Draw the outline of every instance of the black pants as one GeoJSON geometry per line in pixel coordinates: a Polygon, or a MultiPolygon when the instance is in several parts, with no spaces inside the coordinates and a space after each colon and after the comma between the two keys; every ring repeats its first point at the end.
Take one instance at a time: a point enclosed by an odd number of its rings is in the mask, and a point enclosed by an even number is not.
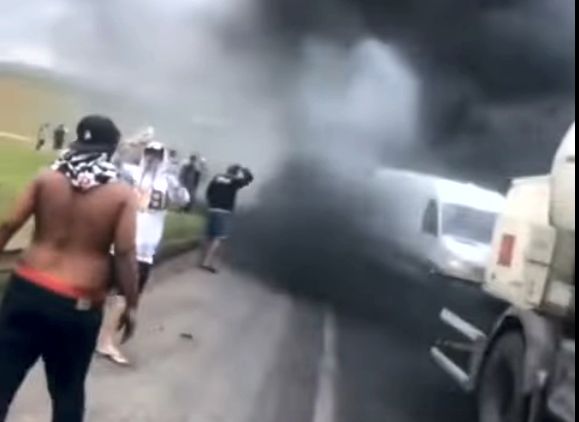
{"type": "Polygon", "coordinates": [[[100,325],[102,320],[102,311],[100,307],[86,311],[76,310],[77,302],[60,296],[36,286],[17,276],[13,276],[9,283],[2,307],[0,309],[0,422],[5,421],[11,403],[28,372],[40,358],[44,361],[49,390],[53,406],[52,422],[82,422],[85,410],[85,381],[95,347],[100,325]]]}

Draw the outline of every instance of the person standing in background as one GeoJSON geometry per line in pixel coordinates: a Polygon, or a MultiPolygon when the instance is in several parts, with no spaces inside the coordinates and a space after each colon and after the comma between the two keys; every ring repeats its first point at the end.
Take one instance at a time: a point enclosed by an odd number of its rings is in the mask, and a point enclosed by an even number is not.
{"type": "Polygon", "coordinates": [[[53,133],[53,148],[55,151],[59,151],[63,149],[64,149],[66,142],[66,136],[68,132],[67,127],[63,124],[59,124],[55,129],[53,133]]]}
{"type": "Polygon", "coordinates": [[[190,200],[184,211],[192,213],[196,204],[197,192],[205,171],[204,160],[196,155],[191,155],[189,159],[182,167],[180,173],[180,180],[182,184],[188,191],[190,196],[190,200]]]}
{"type": "MultiPolygon", "coordinates": [[[[124,165],[121,170],[121,176],[127,183],[131,185],[138,198],[138,204],[136,240],[139,280],[139,294],[142,294],[148,282],[153,264],[164,233],[167,211],[169,207],[183,207],[190,199],[187,191],[169,171],[168,166],[169,153],[162,143],[153,141],[146,146],[139,165],[124,165]]],[[[125,366],[130,364],[129,359],[121,352],[116,336],[120,318],[125,311],[126,305],[123,298],[113,291],[99,338],[97,349],[99,355],[106,358],[119,365],[125,366]]],[[[114,289],[115,280],[111,281],[114,289]]]]}
{"type": "Polygon", "coordinates": [[[168,165],[168,169],[169,173],[178,178],[179,177],[180,169],[179,154],[176,150],[172,149],[169,150],[168,165]]]}
{"type": "Polygon", "coordinates": [[[48,132],[50,127],[49,123],[45,123],[40,126],[40,127],[38,131],[37,138],[36,151],[40,151],[46,145],[46,141],[48,136],[48,132]]]}
{"type": "Polygon", "coordinates": [[[228,238],[229,234],[231,219],[236,207],[237,194],[241,189],[250,185],[254,181],[254,176],[250,170],[239,165],[233,165],[228,168],[226,173],[215,177],[210,184],[207,191],[207,199],[209,210],[207,221],[207,243],[201,264],[201,268],[214,274],[219,272],[215,266],[215,259],[224,241],[228,238]]]}

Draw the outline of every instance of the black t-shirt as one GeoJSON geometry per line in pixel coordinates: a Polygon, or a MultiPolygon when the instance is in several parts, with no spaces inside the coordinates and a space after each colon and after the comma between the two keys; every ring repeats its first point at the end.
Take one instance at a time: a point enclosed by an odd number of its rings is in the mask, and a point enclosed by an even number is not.
{"type": "Polygon", "coordinates": [[[246,169],[241,170],[241,176],[237,177],[228,174],[216,176],[209,185],[207,192],[207,199],[210,209],[215,209],[227,211],[234,211],[236,203],[237,192],[241,189],[249,185],[254,179],[252,173],[246,169]]]}

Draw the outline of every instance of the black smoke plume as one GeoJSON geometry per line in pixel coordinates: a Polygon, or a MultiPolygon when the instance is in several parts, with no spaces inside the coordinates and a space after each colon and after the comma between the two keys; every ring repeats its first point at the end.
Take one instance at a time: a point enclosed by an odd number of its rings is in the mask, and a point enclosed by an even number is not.
{"type": "MultiPolygon", "coordinates": [[[[293,58],[289,67],[296,75],[286,108],[286,142],[290,149],[277,177],[261,193],[260,206],[244,216],[239,227],[239,242],[253,245],[237,257],[237,262],[266,272],[271,278],[291,289],[366,313],[372,310],[401,310],[419,296],[430,295],[431,303],[444,304],[444,292],[398,288],[404,280],[421,278],[407,269],[387,233],[377,233],[367,226],[369,197],[376,199],[367,188],[372,169],[386,164],[475,182],[504,191],[512,177],[546,172],[563,133],[574,119],[575,61],[575,3],[570,0],[541,1],[537,0],[388,0],[264,0],[264,14],[278,44],[293,58]],[[403,101],[416,95],[416,108],[403,101]],[[407,69],[408,78],[401,78],[400,68],[407,69]],[[399,105],[409,116],[394,112],[399,105]]],[[[387,222],[394,227],[402,216],[390,215],[387,222]]],[[[396,196],[382,199],[396,202],[396,196]]]]}

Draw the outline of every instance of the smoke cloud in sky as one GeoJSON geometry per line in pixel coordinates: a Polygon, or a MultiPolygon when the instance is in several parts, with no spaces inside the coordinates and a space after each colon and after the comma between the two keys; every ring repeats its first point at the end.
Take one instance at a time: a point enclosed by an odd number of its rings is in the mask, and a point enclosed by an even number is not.
{"type": "MultiPolygon", "coordinates": [[[[375,305],[382,306],[388,299],[378,297],[380,291],[397,298],[403,293],[393,286],[408,281],[408,274],[387,227],[397,227],[404,215],[385,213],[382,233],[376,233],[367,223],[373,211],[367,207],[372,200],[386,204],[406,194],[403,186],[390,190],[390,196],[377,198],[368,188],[371,171],[381,165],[399,167],[467,180],[504,190],[512,177],[546,172],[561,137],[575,117],[575,97],[575,3],[571,0],[542,1],[538,0],[404,0],[384,2],[356,0],[262,0],[268,25],[293,61],[296,89],[290,94],[285,121],[289,145],[293,146],[279,175],[262,193],[262,206],[246,216],[238,231],[244,241],[250,241],[254,247],[238,260],[299,291],[344,302],[364,312],[375,305]]],[[[420,297],[415,296],[404,299],[420,308],[420,297]]]]}
{"type": "Polygon", "coordinates": [[[364,224],[364,200],[368,175],[378,166],[389,165],[465,179],[504,189],[510,177],[545,172],[559,139],[575,115],[575,1],[569,0],[213,0],[21,0],[0,5],[0,62],[15,62],[47,68],[109,97],[106,102],[91,102],[108,110],[129,129],[154,124],[161,139],[186,151],[200,151],[209,157],[214,172],[235,161],[253,167],[260,185],[251,190],[254,208],[239,225],[240,242],[251,242],[252,259],[289,284],[324,279],[347,283],[333,268],[337,260],[349,260],[352,271],[366,259],[373,247],[364,224]]]}
{"type": "Polygon", "coordinates": [[[575,5],[573,0],[427,0],[376,2],[368,0],[125,0],[27,0],[0,6],[0,61],[18,61],[51,69],[83,81],[96,91],[105,91],[140,110],[125,121],[130,125],[155,123],[169,144],[202,149],[215,161],[246,161],[270,174],[289,147],[317,144],[329,147],[328,138],[335,139],[330,151],[344,151],[344,144],[372,143],[374,148],[359,157],[432,171],[453,173],[445,161],[452,160],[457,175],[493,183],[525,171],[540,171],[542,155],[552,150],[556,139],[574,113],[574,63],[575,5]],[[524,167],[516,164],[504,153],[496,164],[495,152],[502,147],[513,152],[530,135],[542,154],[526,159],[524,167]],[[485,175],[490,164],[497,165],[501,175],[485,175]]]}
{"type": "MultiPolygon", "coordinates": [[[[559,137],[574,117],[575,65],[575,2],[571,0],[544,1],[540,0],[405,0],[382,2],[367,0],[264,0],[272,25],[277,28],[284,40],[299,51],[308,38],[314,36],[329,40],[347,50],[353,50],[364,39],[375,38],[398,50],[420,81],[420,101],[419,150],[410,144],[403,165],[471,179],[504,187],[505,179],[518,175],[546,171],[542,157],[553,152],[559,137]],[[529,141],[538,151],[522,159],[514,152],[529,141]]],[[[395,160],[391,159],[390,143],[385,140],[382,155],[384,162],[400,161],[400,154],[395,150],[395,160]]],[[[389,119],[389,113],[384,111],[383,120],[389,119]]],[[[382,95],[387,98],[389,93],[383,90],[382,95]]],[[[384,131],[384,138],[393,138],[384,131]]]]}
{"type": "Polygon", "coordinates": [[[98,1],[80,0],[24,0],[16,5],[0,5],[0,62],[16,62],[30,66],[43,68],[82,88],[87,97],[86,111],[96,111],[114,115],[127,133],[149,125],[156,126],[160,139],[188,154],[196,150],[204,153],[218,170],[237,161],[253,166],[258,173],[270,174],[276,162],[279,148],[279,105],[271,75],[271,69],[276,66],[277,54],[268,44],[252,0],[172,0],[160,2],[153,0],[98,1]]]}

